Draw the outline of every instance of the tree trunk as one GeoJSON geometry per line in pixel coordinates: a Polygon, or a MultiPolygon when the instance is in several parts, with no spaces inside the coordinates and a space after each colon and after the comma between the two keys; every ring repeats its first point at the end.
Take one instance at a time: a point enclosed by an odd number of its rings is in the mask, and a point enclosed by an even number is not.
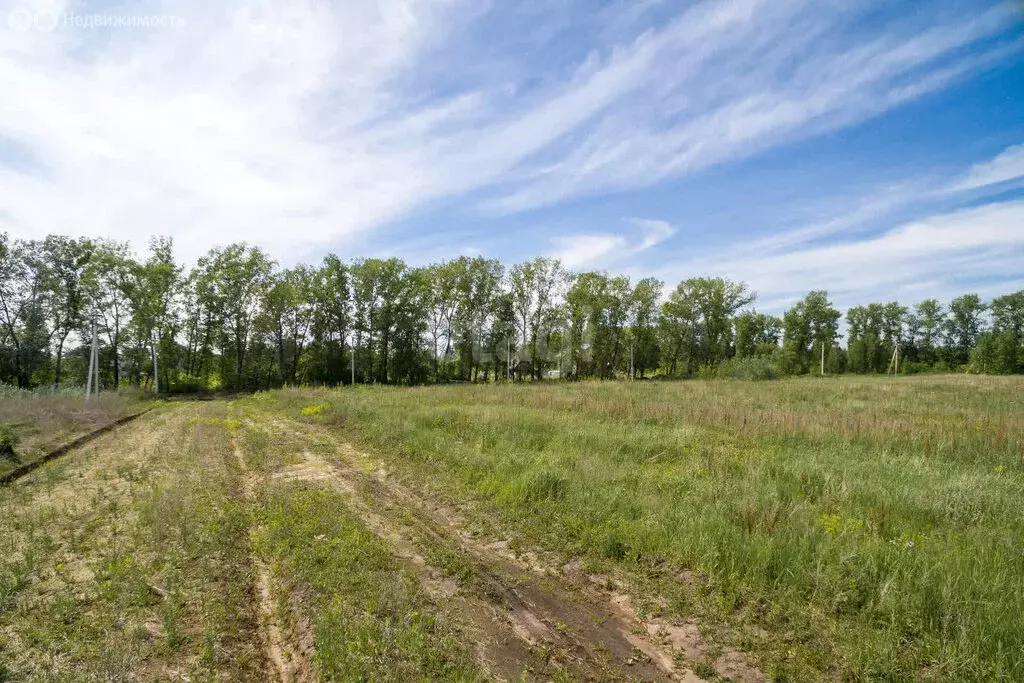
{"type": "Polygon", "coordinates": [[[68,335],[66,331],[60,339],[58,343],[55,362],[55,385],[60,385],[61,377],[62,362],[63,346],[68,335]]]}
{"type": "Polygon", "coordinates": [[[283,331],[279,326],[277,330],[278,364],[278,379],[280,384],[283,385],[285,378],[285,354],[283,340],[283,331]]]}

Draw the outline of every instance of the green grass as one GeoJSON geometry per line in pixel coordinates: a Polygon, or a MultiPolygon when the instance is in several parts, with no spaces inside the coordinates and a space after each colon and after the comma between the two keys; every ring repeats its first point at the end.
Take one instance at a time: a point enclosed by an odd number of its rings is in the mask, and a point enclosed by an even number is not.
{"type": "Polygon", "coordinates": [[[632,577],[636,585],[664,596],[670,614],[696,616],[755,651],[765,671],[777,678],[815,679],[825,674],[849,680],[1022,680],[1024,670],[1024,378],[952,377],[803,379],[774,382],[600,383],[272,392],[251,401],[254,408],[321,423],[458,501],[474,500],[523,542],[586,558],[590,567],[608,566],[632,577]],[[698,576],[692,587],[674,578],[685,568],[698,576]]]}
{"type": "Polygon", "coordinates": [[[371,532],[349,510],[343,495],[315,486],[297,484],[275,487],[260,514],[261,529],[257,535],[257,550],[271,561],[290,589],[300,595],[313,617],[316,669],[321,680],[382,681],[430,680],[476,680],[480,675],[465,646],[424,596],[415,576],[398,562],[385,542],[371,532]]]}
{"type": "Polygon", "coordinates": [[[258,636],[257,613],[250,596],[250,511],[239,495],[240,479],[227,428],[194,420],[218,417],[226,410],[222,403],[182,407],[148,416],[49,465],[18,484],[0,489],[0,646],[0,656],[10,680],[169,680],[187,676],[192,680],[262,680],[266,664],[258,636]]]}

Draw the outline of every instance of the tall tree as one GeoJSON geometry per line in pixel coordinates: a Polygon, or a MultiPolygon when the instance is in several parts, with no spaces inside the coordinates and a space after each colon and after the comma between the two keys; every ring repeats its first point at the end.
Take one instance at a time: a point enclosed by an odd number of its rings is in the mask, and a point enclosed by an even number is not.
{"type": "Polygon", "coordinates": [[[314,273],[308,266],[300,265],[271,277],[266,288],[263,309],[271,328],[277,353],[278,383],[295,382],[302,356],[307,344],[314,315],[314,273]]]}
{"type": "Polygon", "coordinates": [[[981,335],[974,349],[972,360],[982,372],[1007,374],[1024,372],[1024,290],[996,298],[991,302],[992,320],[992,328],[990,332],[981,335]]]}
{"type": "Polygon", "coordinates": [[[86,239],[74,239],[62,236],[51,235],[44,240],[42,246],[42,257],[46,266],[46,286],[50,321],[55,347],[54,383],[59,385],[61,381],[63,353],[66,340],[72,332],[85,329],[86,310],[86,274],[94,249],[92,242],[86,239]]]}
{"type": "Polygon", "coordinates": [[[230,353],[234,359],[233,387],[241,389],[245,384],[245,362],[250,334],[264,298],[265,289],[269,286],[273,263],[261,249],[242,243],[236,243],[222,249],[213,249],[205,256],[199,259],[199,267],[206,285],[203,290],[210,299],[207,305],[222,325],[221,339],[222,357],[230,353]]]}
{"type": "Polygon", "coordinates": [[[657,367],[660,352],[657,341],[658,303],[662,296],[663,283],[655,278],[649,277],[638,281],[631,294],[632,310],[631,340],[633,344],[633,371],[643,378],[646,372],[657,367]]]}
{"type": "Polygon", "coordinates": [[[520,337],[522,348],[528,351],[531,373],[535,379],[540,379],[542,371],[542,360],[537,351],[542,340],[544,324],[548,322],[551,309],[562,294],[564,288],[568,281],[568,274],[557,259],[539,257],[515,266],[511,269],[509,278],[511,299],[516,318],[516,324],[520,337]]]}
{"type": "Polygon", "coordinates": [[[131,295],[134,275],[138,267],[131,254],[128,244],[109,240],[102,240],[94,244],[94,250],[85,275],[86,289],[91,308],[97,312],[101,328],[106,334],[111,356],[113,385],[115,389],[119,386],[121,377],[121,348],[131,316],[131,295]]]}
{"type": "Polygon", "coordinates": [[[986,307],[977,294],[966,294],[954,299],[950,304],[948,317],[946,323],[946,339],[951,362],[957,366],[968,362],[971,352],[984,330],[984,321],[983,317],[986,307]]]}
{"type": "Polygon", "coordinates": [[[778,317],[750,311],[746,311],[738,315],[735,320],[735,349],[737,358],[759,357],[772,356],[777,350],[783,322],[778,317]]]}
{"type": "Polygon", "coordinates": [[[4,379],[13,378],[19,387],[29,387],[32,383],[32,377],[46,365],[48,358],[47,347],[51,336],[46,324],[46,309],[48,273],[46,263],[40,252],[41,245],[35,242],[23,243],[10,241],[6,233],[0,233],[0,327],[0,337],[3,341],[5,349],[3,368],[4,379]]]}
{"type": "Polygon", "coordinates": [[[714,367],[727,358],[731,346],[734,317],[739,310],[754,301],[755,296],[744,283],[721,278],[700,277],[684,280],[676,288],[662,312],[668,317],[666,324],[680,328],[669,334],[674,354],[669,363],[673,369],[681,353],[686,358],[688,374],[692,374],[698,367],[705,366],[714,367]]]}
{"type": "Polygon", "coordinates": [[[793,374],[805,373],[809,371],[824,347],[826,353],[835,345],[838,337],[838,324],[841,314],[829,301],[827,291],[815,289],[793,307],[785,312],[783,319],[784,334],[782,351],[780,356],[783,371],[793,374]]]}
{"type": "Polygon", "coordinates": [[[346,337],[351,328],[351,284],[348,266],[334,255],[328,255],[314,274],[311,295],[313,301],[312,334],[322,356],[322,376],[325,381],[334,382],[351,377],[351,365],[348,373],[343,371],[347,360],[343,358],[346,337]]]}
{"type": "Polygon", "coordinates": [[[937,353],[942,333],[946,326],[946,312],[940,303],[935,299],[927,299],[918,303],[915,307],[914,313],[919,334],[915,341],[921,360],[930,363],[934,362],[937,358],[937,353]]]}

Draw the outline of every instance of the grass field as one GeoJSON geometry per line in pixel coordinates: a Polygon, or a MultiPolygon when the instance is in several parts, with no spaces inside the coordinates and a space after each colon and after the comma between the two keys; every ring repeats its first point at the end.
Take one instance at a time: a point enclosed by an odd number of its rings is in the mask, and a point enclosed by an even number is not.
{"type": "Polygon", "coordinates": [[[234,401],[168,404],[0,491],[0,680],[266,680],[394,680],[1024,680],[1024,378],[952,377],[848,378],[770,382],[601,383],[277,391],[234,401]]]}
{"type": "Polygon", "coordinates": [[[12,453],[0,453],[0,475],[33,461],[67,442],[142,408],[142,396],[123,393],[105,393],[86,404],[80,392],[70,395],[65,393],[51,394],[26,391],[3,387],[0,391],[0,429],[12,433],[16,442],[12,453]]]}

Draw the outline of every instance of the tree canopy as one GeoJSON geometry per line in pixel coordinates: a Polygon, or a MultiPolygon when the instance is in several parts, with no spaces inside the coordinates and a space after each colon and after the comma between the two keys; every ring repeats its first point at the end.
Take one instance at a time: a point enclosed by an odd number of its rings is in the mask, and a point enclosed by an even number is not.
{"type": "Polygon", "coordinates": [[[155,239],[140,259],[125,243],[51,236],[41,240],[12,240],[0,232],[0,381],[24,387],[84,382],[92,320],[99,331],[102,386],[153,385],[156,358],[161,387],[174,391],[223,388],[244,390],[289,384],[398,383],[672,376],[725,373],[739,362],[769,363],[781,373],[891,372],[894,355],[902,360],[900,371],[1024,372],[1024,290],[987,301],[970,292],[945,303],[929,298],[910,306],[892,301],[851,307],[844,317],[823,290],[812,291],[778,316],[756,311],[756,296],[745,283],[718,277],[689,277],[668,290],[657,278],[632,279],[604,272],[569,272],[558,260],[541,257],[510,266],[482,257],[464,257],[416,268],[396,258],[345,260],[330,254],[319,264],[281,268],[264,250],[244,243],[213,249],[187,270],[176,261],[171,240],[155,239]]]}

